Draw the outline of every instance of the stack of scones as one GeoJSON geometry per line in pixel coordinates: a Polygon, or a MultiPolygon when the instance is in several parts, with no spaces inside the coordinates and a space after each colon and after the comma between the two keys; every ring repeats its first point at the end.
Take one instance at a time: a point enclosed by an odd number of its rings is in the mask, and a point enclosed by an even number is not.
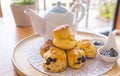
{"type": "Polygon", "coordinates": [[[75,38],[69,25],[65,24],[67,25],[63,25],[56,27],[53,31],[53,40],[48,40],[42,45],[40,49],[40,53],[43,58],[42,65],[45,70],[45,71],[52,72],[59,72],[64,71],[67,67],[68,66],[72,67],[70,68],[78,69],[80,68],[85,64],[86,58],[95,58],[96,56],[96,49],[92,42],[89,40],[81,40],[77,41],[75,38]]]}

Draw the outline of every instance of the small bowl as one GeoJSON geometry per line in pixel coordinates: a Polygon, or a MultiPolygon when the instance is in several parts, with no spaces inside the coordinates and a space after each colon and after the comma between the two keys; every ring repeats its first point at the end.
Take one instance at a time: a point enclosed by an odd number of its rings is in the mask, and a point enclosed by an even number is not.
{"type": "Polygon", "coordinates": [[[97,52],[100,59],[107,62],[116,62],[120,55],[118,51],[119,50],[114,48],[112,49],[116,49],[115,50],[118,54],[118,56],[114,57],[109,57],[102,54],[100,53],[107,50],[109,50],[109,49],[103,46],[99,47],[101,48],[98,48],[97,52]]]}

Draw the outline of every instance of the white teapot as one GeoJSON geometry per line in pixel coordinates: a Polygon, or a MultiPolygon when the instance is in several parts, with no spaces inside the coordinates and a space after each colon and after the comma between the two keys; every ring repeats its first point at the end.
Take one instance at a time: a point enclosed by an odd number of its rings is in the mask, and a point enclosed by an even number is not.
{"type": "Polygon", "coordinates": [[[73,33],[76,33],[78,24],[78,22],[80,22],[83,17],[85,13],[85,10],[83,6],[79,3],[77,3],[72,6],[70,11],[66,9],[62,6],[60,2],[58,2],[57,5],[50,9],[51,10],[46,11],[43,17],[41,17],[38,13],[31,9],[26,9],[24,12],[30,17],[34,31],[41,35],[43,38],[48,39],[53,39],[52,33],[54,28],[57,28],[55,27],[65,24],[71,25],[70,26],[72,29],[73,33]],[[75,10],[78,6],[80,7],[81,14],[77,19],[76,17],[75,10]]]}

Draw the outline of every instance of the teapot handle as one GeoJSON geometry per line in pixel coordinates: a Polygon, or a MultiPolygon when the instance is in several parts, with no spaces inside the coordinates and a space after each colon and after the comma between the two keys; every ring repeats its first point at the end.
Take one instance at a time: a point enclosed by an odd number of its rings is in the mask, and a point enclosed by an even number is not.
{"type": "Polygon", "coordinates": [[[76,8],[79,7],[80,7],[81,13],[81,14],[78,18],[77,15],[79,14],[76,14],[76,21],[77,23],[81,21],[85,14],[85,10],[84,6],[79,3],[74,4],[71,8],[71,12],[75,12],[76,8]]]}

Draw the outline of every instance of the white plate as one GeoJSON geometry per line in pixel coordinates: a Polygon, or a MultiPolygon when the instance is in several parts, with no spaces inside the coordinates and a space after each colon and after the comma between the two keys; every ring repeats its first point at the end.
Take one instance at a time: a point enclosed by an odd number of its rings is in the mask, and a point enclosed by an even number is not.
{"type": "MultiPolygon", "coordinates": [[[[28,52],[29,50],[30,52],[30,48],[32,50],[36,49],[40,49],[38,48],[38,44],[40,44],[40,42],[42,39],[39,35],[35,34],[36,35],[33,35],[24,39],[19,42],[18,43],[14,48],[13,50],[12,57],[12,61],[14,65],[16,70],[19,74],[23,76],[23,75],[32,76],[40,76],[47,75],[43,73],[47,73],[45,72],[41,73],[38,68],[36,68],[33,64],[32,66],[28,60],[27,61],[28,55],[27,56],[28,52]]],[[[105,38],[105,36],[101,35],[99,35],[91,33],[83,32],[79,32],[78,34],[80,38],[85,38],[96,39],[100,39],[104,40],[105,38]]],[[[113,64],[108,68],[110,69],[106,69],[108,70],[103,72],[105,73],[111,69],[112,69],[112,68],[114,64],[113,64]]],[[[92,61],[91,63],[93,63],[92,61]]],[[[101,74],[103,74],[102,72],[101,74]]]]}

